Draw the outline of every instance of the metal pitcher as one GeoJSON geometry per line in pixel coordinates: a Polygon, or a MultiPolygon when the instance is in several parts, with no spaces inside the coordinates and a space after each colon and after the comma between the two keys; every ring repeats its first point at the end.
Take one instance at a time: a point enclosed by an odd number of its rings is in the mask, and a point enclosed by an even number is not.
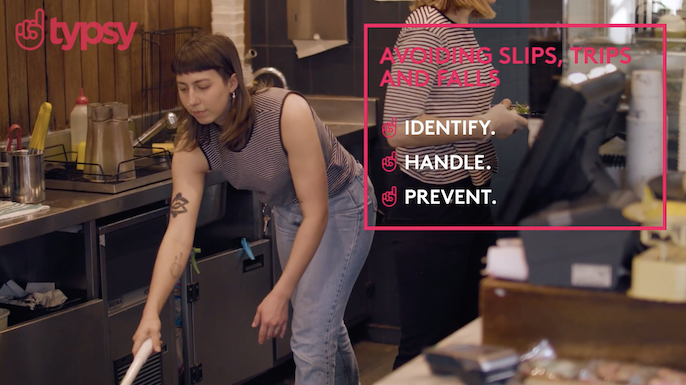
{"type": "Polygon", "coordinates": [[[91,106],[91,113],[89,117],[89,122],[86,155],[86,165],[84,169],[84,176],[92,181],[99,182],[110,182],[131,180],[136,178],[135,165],[131,140],[129,132],[128,105],[115,102],[91,106]]]}

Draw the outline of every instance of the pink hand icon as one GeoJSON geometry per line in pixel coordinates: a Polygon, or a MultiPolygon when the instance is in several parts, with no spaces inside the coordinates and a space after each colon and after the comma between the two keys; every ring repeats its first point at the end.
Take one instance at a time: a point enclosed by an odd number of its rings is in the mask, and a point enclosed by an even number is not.
{"type": "Polygon", "coordinates": [[[40,47],[43,43],[45,37],[44,28],[44,10],[39,8],[35,13],[35,20],[27,19],[15,26],[15,39],[20,47],[26,50],[31,51],[40,47]],[[40,42],[34,47],[27,47],[20,42],[20,37],[25,40],[31,41],[40,38],[40,42]]]}
{"type": "Polygon", "coordinates": [[[382,203],[387,207],[391,207],[395,205],[397,200],[397,190],[396,186],[392,186],[390,191],[382,193],[382,203]]]}
{"type": "Polygon", "coordinates": [[[383,158],[382,161],[382,168],[387,172],[391,172],[395,170],[397,163],[396,151],[392,151],[391,155],[383,158]]]}
{"type": "Polygon", "coordinates": [[[391,122],[383,124],[382,123],[382,128],[381,130],[384,137],[389,138],[395,136],[397,127],[397,119],[392,117],[391,122]]]}

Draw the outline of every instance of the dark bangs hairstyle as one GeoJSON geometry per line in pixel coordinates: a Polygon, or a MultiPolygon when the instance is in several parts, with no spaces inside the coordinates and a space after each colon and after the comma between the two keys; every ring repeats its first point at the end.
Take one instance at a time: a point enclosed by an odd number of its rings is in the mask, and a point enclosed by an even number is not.
{"type": "MultiPolygon", "coordinates": [[[[220,128],[219,138],[222,144],[231,149],[243,148],[249,137],[255,114],[252,95],[264,87],[247,87],[244,82],[242,67],[236,47],[232,40],[223,34],[201,34],[193,37],[184,43],[177,52],[172,63],[172,71],[175,76],[185,74],[210,70],[216,70],[226,84],[234,73],[238,81],[238,86],[235,92],[235,98],[230,96],[230,101],[223,116],[226,120],[220,128]]],[[[205,126],[201,125],[183,106],[180,118],[179,136],[177,134],[177,141],[186,134],[186,141],[180,150],[190,151],[197,147],[201,131],[205,126]]]]}

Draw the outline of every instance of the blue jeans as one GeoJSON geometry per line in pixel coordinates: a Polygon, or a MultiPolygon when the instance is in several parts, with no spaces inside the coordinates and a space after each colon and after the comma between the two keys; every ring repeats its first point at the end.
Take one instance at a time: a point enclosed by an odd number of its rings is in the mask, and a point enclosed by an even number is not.
{"type": "MultiPolygon", "coordinates": [[[[359,385],[359,375],[357,363],[343,318],[345,309],[354,284],[365,262],[372,243],[374,231],[364,230],[364,174],[358,165],[358,173],[347,189],[333,197],[329,197],[329,217],[326,229],[318,249],[299,282],[291,299],[293,309],[291,346],[296,366],[296,385],[359,385]]],[[[281,266],[285,268],[297,232],[303,219],[298,203],[273,208],[278,250],[281,266]]],[[[368,179],[368,225],[375,225],[377,204],[372,184],[368,179]]]]}

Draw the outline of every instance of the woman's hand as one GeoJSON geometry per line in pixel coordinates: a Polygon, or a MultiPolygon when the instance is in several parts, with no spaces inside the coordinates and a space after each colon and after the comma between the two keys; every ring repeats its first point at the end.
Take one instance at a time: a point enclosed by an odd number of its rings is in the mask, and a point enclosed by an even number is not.
{"type": "Polygon", "coordinates": [[[143,343],[149,338],[151,338],[153,343],[153,352],[161,352],[162,341],[160,339],[161,323],[160,319],[158,315],[148,315],[144,314],[139,324],[138,328],[133,337],[134,344],[132,350],[133,355],[135,356],[143,343]]]}
{"type": "Polygon", "coordinates": [[[253,328],[260,326],[258,341],[259,344],[263,344],[267,340],[279,336],[283,338],[286,330],[289,316],[288,312],[289,308],[289,298],[286,297],[272,291],[265,298],[258,307],[252,325],[253,328]]]}
{"type": "Polygon", "coordinates": [[[510,112],[511,102],[509,99],[504,99],[501,103],[491,108],[487,113],[483,115],[484,119],[490,121],[489,129],[495,132],[494,136],[497,138],[502,139],[506,138],[516,131],[527,126],[527,119],[515,113],[510,112]]]}

